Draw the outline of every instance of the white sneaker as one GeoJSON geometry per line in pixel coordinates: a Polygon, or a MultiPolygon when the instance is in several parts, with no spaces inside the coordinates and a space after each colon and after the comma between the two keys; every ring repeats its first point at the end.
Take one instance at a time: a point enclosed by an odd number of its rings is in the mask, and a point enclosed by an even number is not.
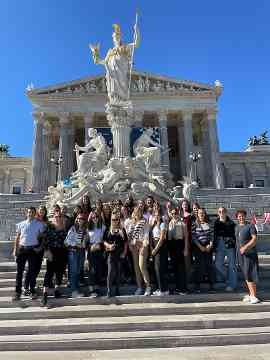
{"type": "Polygon", "coordinates": [[[235,289],[229,286],[228,285],[225,289],[226,292],[233,292],[234,290],[235,289]]]}
{"type": "Polygon", "coordinates": [[[78,298],[80,295],[78,291],[73,291],[71,297],[74,298],[78,298]]]}
{"type": "Polygon", "coordinates": [[[146,289],[144,293],[144,296],[150,296],[151,294],[151,287],[146,287],[146,289]]]}
{"type": "Polygon", "coordinates": [[[256,304],[261,302],[258,298],[254,296],[250,296],[250,304],[256,304]]]}
{"type": "Polygon", "coordinates": [[[250,301],[250,296],[249,295],[245,295],[242,300],[244,303],[249,303],[250,301]]]}
{"type": "Polygon", "coordinates": [[[161,291],[159,290],[157,290],[153,292],[153,295],[156,296],[161,296],[161,291]]]}
{"type": "Polygon", "coordinates": [[[169,295],[169,291],[163,291],[165,292],[161,292],[160,295],[161,296],[168,296],[169,295]]]}

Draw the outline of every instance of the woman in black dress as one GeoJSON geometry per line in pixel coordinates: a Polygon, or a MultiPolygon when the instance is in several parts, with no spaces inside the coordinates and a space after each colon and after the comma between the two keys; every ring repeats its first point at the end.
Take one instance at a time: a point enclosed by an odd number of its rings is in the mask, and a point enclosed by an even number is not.
{"type": "Polygon", "coordinates": [[[127,249],[128,243],[127,235],[125,229],[121,227],[120,214],[112,214],[110,228],[105,232],[104,237],[104,246],[107,253],[107,264],[108,268],[107,279],[107,296],[108,298],[112,296],[112,288],[114,281],[116,286],[115,291],[115,295],[118,296],[120,295],[119,291],[120,283],[120,267],[121,263],[120,259],[125,257],[127,253],[127,249]]]}

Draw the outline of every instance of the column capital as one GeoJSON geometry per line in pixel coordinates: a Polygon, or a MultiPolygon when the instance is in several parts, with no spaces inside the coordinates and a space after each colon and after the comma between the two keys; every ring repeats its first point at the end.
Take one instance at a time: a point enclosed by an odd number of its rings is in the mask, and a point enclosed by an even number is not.
{"type": "Polygon", "coordinates": [[[45,121],[45,113],[43,112],[32,112],[32,116],[33,116],[35,122],[37,123],[37,122],[41,123],[45,121]]]}
{"type": "Polygon", "coordinates": [[[68,112],[59,112],[55,115],[57,115],[59,119],[59,123],[61,127],[64,126],[68,125],[70,122],[71,118],[71,114],[68,112]]]}
{"type": "Polygon", "coordinates": [[[192,120],[193,112],[195,112],[191,109],[184,109],[186,110],[182,110],[182,116],[184,121],[187,121],[192,120]]]}
{"type": "Polygon", "coordinates": [[[156,112],[160,121],[165,120],[167,121],[167,118],[169,111],[168,109],[159,109],[157,110],[156,111],[156,112]]]}
{"type": "Polygon", "coordinates": [[[138,110],[134,112],[134,125],[137,126],[142,126],[143,120],[144,111],[142,110],[138,110]]]}
{"type": "Polygon", "coordinates": [[[211,109],[207,109],[206,112],[208,120],[213,120],[211,119],[215,120],[217,115],[218,110],[214,108],[209,108],[211,109]]]}

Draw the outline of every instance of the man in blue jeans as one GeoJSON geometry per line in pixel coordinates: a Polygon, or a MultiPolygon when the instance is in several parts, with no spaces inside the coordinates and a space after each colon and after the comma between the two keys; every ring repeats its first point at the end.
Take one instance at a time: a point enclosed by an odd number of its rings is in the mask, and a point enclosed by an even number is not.
{"type": "Polygon", "coordinates": [[[228,217],[226,208],[220,207],[218,210],[218,217],[214,224],[214,241],[215,257],[216,279],[219,283],[220,282],[226,281],[226,286],[225,290],[229,292],[235,290],[237,286],[237,278],[236,255],[236,251],[235,247],[236,243],[235,236],[235,223],[228,217]],[[226,280],[224,263],[225,257],[227,257],[228,265],[227,278],[227,282],[226,280]]]}

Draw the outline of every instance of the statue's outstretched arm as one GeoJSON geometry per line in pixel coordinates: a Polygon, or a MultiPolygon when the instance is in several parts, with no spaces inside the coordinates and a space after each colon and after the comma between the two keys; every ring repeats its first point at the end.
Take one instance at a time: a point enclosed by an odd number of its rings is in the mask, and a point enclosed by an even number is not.
{"type": "Polygon", "coordinates": [[[104,65],[105,63],[105,61],[100,59],[100,45],[99,43],[95,45],[89,44],[89,48],[91,49],[92,53],[93,60],[94,64],[99,64],[104,65]]]}

